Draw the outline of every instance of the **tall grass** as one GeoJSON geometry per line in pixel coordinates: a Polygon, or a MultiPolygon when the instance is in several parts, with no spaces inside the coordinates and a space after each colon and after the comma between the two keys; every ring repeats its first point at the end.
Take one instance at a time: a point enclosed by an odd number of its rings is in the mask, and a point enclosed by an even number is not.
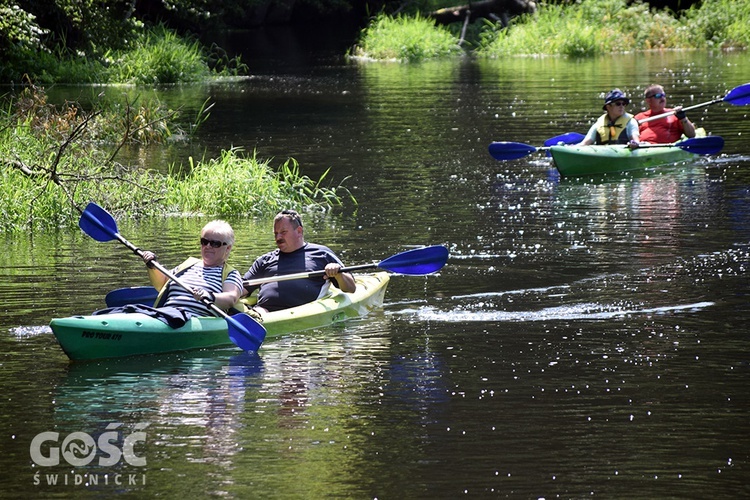
{"type": "Polygon", "coordinates": [[[133,48],[126,51],[108,52],[105,56],[108,66],[108,81],[112,82],[138,84],[168,84],[194,82],[208,79],[212,74],[206,62],[206,58],[198,41],[181,38],[171,31],[161,26],[150,31],[136,42],[133,48]]]}
{"type": "Polygon", "coordinates": [[[670,11],[650,8],[648,4],[640,1],[630,2],[626,0],[583,0],[572,4],[541,4],[536,13],[515,18],[507,29],[495,24],[488,23],[480,38],[477,54],[486,57],[501,57],[515,55],[559,54],[577,57],[623,52],[659,49],[734,48],[746,49],[750,42],[750,0],[705,0],[698,6],[694,6],[681,17],[675,17],[670,11]]]}
{"type": "Polygon", "coordinates": [[[457,38],[445,27],[436,26],[434,21],[423,17],[418,14],[413,17],[379,14],[361,33],[358,43],[350,52],[351,57],[366,59],[407,61],[412,62],[429,59],[463,54],[463,50],[459,47],[457,38]]]}
{"type": "Polygon", "coordinates": [[[720,48],[725,50],[732,49],[747,49],[750,45],[750,0],[703,0],[700,6],[692,6],[685,15],[685,20],[698,40],[702,41],[701,46],[720,48]]]}
{"type": "Polygon", "coordinates": [[[220,157],[196,162],[190,158],[190,173],[183,179],[179,173],[183,168],[174,165],[164,183],[165,197],[163,204],[166,210],[181,214],[210,214],[223,216],[239,214],[253,216],[274,213],[286,206],[315,206],[330,207],[342,204],[344,196],[357,203],[349,191],[340,184],[334,187],[324,187],[321,182],[326,178],[327,171],[317,182],[301,174],[298,163],[293,159],[289,159],[277,169],[272,168],[269,160],[259,160],[254,152],[249,156],[240,148],[223,151],[220,157]]]}
{"type": "Polygon", "coordinates": [[[143,109],[131,105],[113,110],[84,113],[75,104],[58,108],[48,105],[44,94],[27,89],[19,98],[8,101],[0,111],[0,233],[75,226],[80,209],[93,200],[121,217],[139,217],[174,213],[182,215],[271,215],[284,206],[314,206],[326,209],[342,204],[347,199],[357,202],[343,185],[329,187],[324,185],[327,172],[316,181],[304,175],[296,161],[290,159],[276,168],[252,155],[247,157],[239,150],[224,151],[218,159],[190,160],[186,175],[181,165],[173,165],[168,175],[147,169],[123,165],[115,161],[117,150],[128,141],[144,141],[144,134],[154,134],[158,140],[160,126],[169,129],[173,116],[154,114],[150,126],[135,127],[133,118],[142,114],[124,111],[143,109]],[[121,137],[116,139],[114,130],[119,130],[121,137]]]}
{"type": "Polygon", "coordinates": [[[488,58],[512,55],[526,55],[559,54],[577,57],[591,56],[610,53],[658,48],[686,48],[692,46],[688,31],[680,21],[663,11],[652,11],[647,4],[638,2],[630,4],[625,0],[587,0],[575,5],[542,5],[535,14],[515,18],[507,30],[494,25],[484,32],[477,53],[488,58]]]}
{"type": "Polygon", "coordinates": [[[80,209],[90,201],[95,201],[119,217],[144,217],[168,214],[180,216],[213,215],[217,216],[244,215],[252,217],[270,215],[287,206],[307,206],[327,209],[341,205],[347,199],[356,204],[356,200],[342,184],[331,187],[323,186],[325,174],[317,181],[301,174],[298,163],[292,159],[274,169],[268,160],[260,161],[255,155],[245,156],[238,150],[223,151],[220,158],[191,163],[192,171],[186,176],[179,175],[182,168],[175,166],[169,175],[139,168],[129,168],[118,165],[103,165],[102,160],[94,155],[72,159],[61,164],[54,175],[49,169],[32,168],[19,162],[2,161],[0,168],[0,234],[5,233],[66,227],[73,227],[77,224],[80,209]]]}
{"type": "Polygon", "coordinates": [[[145,31],[132,42],[127,49],[108,50],[102,56],[71,53],[60,50],[56,52],[46,51],[39,47],[19,46],[9,48],[4,55],[4,64],[0,66],[0,80],[20,82],[23,78],[38,84],[62,83],[143,84],[165,84],[188,83],[213,79],[218,77],[244,75],[248,67],[242,63],[240,58],[230,58],[220,48],[213,46],[210,51],[204,49],[197,40],[181,37],[161,25],[145,31]]]}
{"type": "MultiPolygon", "coordinates": [[[[472,52],[481,57],[495,57],[545,55],[564,55],[572,57],[586,57],[613,53],[649,50],[714,48],[729,49],[745,49],[750,47],[750,0],[705,0],[679,16],[669,10],[652,8],[646,2],[623,0],[581,0],[574,2],[539,3],[536,13],[513,18],[508,27],[486,20],[471,30],[473,39],[466,45],[473,47],[472,52]]],[[[454,56],[463,52],[458,47],[457,29],[438,26],[418,14],[412,17],[380,14],[361,32],[359,40],[349,53],[356,58],[382,60],[417,61],[425,59],[454,56]]]]}

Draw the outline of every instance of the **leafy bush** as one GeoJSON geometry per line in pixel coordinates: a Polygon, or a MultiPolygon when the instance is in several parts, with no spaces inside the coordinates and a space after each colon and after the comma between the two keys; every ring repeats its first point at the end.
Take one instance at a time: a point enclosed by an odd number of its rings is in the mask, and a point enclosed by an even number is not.
{"type": "Polygon", "coordinates": [[[750,0],[703,0],[700,5],[691,7],[685,14],[686,23],[690,25],[692,33],[696,40],[700,40],[702,46],[726,49],[736,48],[743,49],[750,47],[750,0]]]}
{"type": "Polygon", "coordinates": [[[36,16],[22,9],[16,4],[0,5],[0,50],[5,51],[14,49],[19,51],[37,49],[42,43],[43,37],[50,32],[42,28],[36,23],[36,16]]]}
{"type": "Polygon", "coordinates": [[[746,48],[750,43],[750,0],[706,0],[698,7],[693,7],[682,18],[676,18],[665,10],[651,9],[647,3],[636,1],[631,3],[625,0],[584,0],[571,4],[541,4],[537,13],[515,18],[507,29],[498,24],[488,24],[476,53],[485,57],[497,57],[509,55],[560,54],[577,57],[628,51],[672,48],[729,47],[746,48]]]}

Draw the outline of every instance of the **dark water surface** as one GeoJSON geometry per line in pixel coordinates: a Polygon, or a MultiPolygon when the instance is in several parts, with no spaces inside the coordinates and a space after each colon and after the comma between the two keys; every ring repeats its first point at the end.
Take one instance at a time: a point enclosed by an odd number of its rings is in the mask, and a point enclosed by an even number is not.
{"type": "MultiPolygon", "coordinates": [[[[314,178],[331,167],[330,178],[345,181],[360,203],[329,214],[307,214],[307,239],[331,245],[350,264],[379,260],[414,246],[445,243],[452,255],[442,273],[427,277],[393,276],[382,309],[360,320],[267,342],[256,356],[228,349],[90,363],[69,363],[47,326],[50,319],[103,308],[102,294],[117,287],[146,284],[145,268],[122,244],[95,242],[78,231],[7,237],[0,260],[1,336],[0,490],[3,497],[132,496],[262,498],[738,498],[750,496],[750,333],[749,247],[750,237],[750,108],[719,104],[691,113],[692,120],[727,141],[723,154],[635,175],[561,180],[543,154],[501,164],[488,156],[487,145],[495,139],[541,145],[546,138],[570,131],[583,132],[600,113],[603,93],[616,85],[636,97],[649,82],[663,83],[673,104],[691,105],[708,101],[749,80],[750,55],[686,52],[615,57],[579,62],[553,58],[480,62],[350,65],[325,53],[278,63],[260,56],[249,81],[158,91],[161,100],[196,111],[207,97],[216,103],[209,120],[192,146],[136,152],[132,161],[164,169],[166,158],[210,155],[235,145],[282,162],[291,156],[314,178]],[[133,450],[146,464],[98,464],[71,464],[61,452],[60,466],[38,467],[30,458],[31,441],[41,432],[59,432],[53,447],[78,432],[97,438],[109,428],[121,432],[114,445],[137,432],[146,433],[133,450]]],[[[139,246],[157,251],[163,264],[175,265],[198,251],[195,239],[204,220],[118,221],[121,234],[139,246]]],[[[271,220],[231,219],[239,238],[232,262],[241,269],[271,247],[271,220]]],[[[80,89],[56,88],[52,96],[81,93],[80,89]]]]}

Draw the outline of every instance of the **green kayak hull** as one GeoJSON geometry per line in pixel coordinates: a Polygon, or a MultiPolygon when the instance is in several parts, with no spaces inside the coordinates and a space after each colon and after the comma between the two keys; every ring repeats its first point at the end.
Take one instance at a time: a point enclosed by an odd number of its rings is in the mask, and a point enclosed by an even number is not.
{"type": "Polygon", "coordinates": [[[549,150],[555,165],[562,176],[567,177],[625,172],[655,167],[684,161],[695,157],[695,155],[674,146],[669,147],[643,148],[632,150],[622,145],[608,145],[566,146],[551,146],[549,150]]]}
{"type": "MultiPolygon", "coordinates": [[[[181,328],[173,329],[161,321],[140,313],[81,316],[53,319],[49,325],[63,350],[71,360],[86,360],[161,353],[228,346],[232,346],[225,319],[210,317],[192,318],[181,328]]],[[[355,276],[357,288],[353,294],[345,293],[332,286],[329,294],[311,303],[263,315],[263,324],[267,331],[266,339],[297,331],[322,327],[350,318],[363,316],[373,309],[382,305],[389,278],[385,271],[355,276]]]]}

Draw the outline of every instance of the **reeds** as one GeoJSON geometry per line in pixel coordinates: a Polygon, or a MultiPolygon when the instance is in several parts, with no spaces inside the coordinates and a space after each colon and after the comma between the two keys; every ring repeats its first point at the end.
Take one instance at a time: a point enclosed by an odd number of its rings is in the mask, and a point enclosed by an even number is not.
{"type": "Polygon", "coordinates": [[[169,176],[164,179],[165,198],[163,204],[166,210],[183,215],[198,215],[207,214],[223,216],[234,215],[258,216],[272,214],[287,206],[318,206],[328,208],[342,204],[342,194],[356,202],[347,189],[340,184],[334,187],[326,187],[322,185],[327,172],[317,181],[301,174],[297,160],[289,159],[276,169],[272,167],[269,160],[258,160],[256,153],[248,154],[240,148],[233,148],[222,152],[219,158],[202,160],[196,163],[191,157],[189,164],[190,172],[183,178],[181,166],[173,166],[169,176]]]}
{"type": "Polygon", "coordinates": [[[0,79],[13,82],[27,79],[37,84],[64,83],[128,84],[141,85],[189,83],[245,74],[247,68],[239,58],[230,58],[217,46],[208,51],[196,40],[179,36],[173,31],[160,25],[144,31],[131,42],[126,49],[109,49],[100,57],[96,54],[71,53],[63,50],[49,52],[37,46],[22,45],[13,47],[5,53],[6,63],[0,69],[0,79]]]}
{"type": "Polygon", "coordinates": [[[459,47],[457,38],[445,27],[436,26],[432,20],[423,17],[418,14],[413,17],[379,14],[361,34],[360,40],[350,52],[353,57],[365,59],[407,61],[411,62],[463,54],[463,50],[459,47]]]}
{"type": "Polygon", "coordinates": [[[169,134],[175,114],[152,103],[128,103],[124,106],[86,112],[74,104],[57,107],[47,104],[43,91],[29,86],[18,98],[10,99],[0,111],[0,234],[76,226],[82,207],[92,200],[121,217],[139,217],[170,214],[182,216],[205,215],[227,216],[232,215],[271,215],[284,206],[314,206],[325,210],[340,204],[347,198],[357,202],[343,185],[325,186],[328,171],[316,181],[304,175],[296,161],[290,158],[277,168],[272,167],[269,160],[263,161],[238,149],[223,151],[219,158],[189,159],[187,166],[174,163],[166,174],[147,168],[123,165],[115,160],[122,145],[131,143],[162,142],[169,134]]]}
{"type": "MultiPolygon", "coordinates": [[[[486,20],[474,22],[477,26],[467,31],[475,35],[465,45],[473,55],[490,58],[514,56],[563,55],[571,57],[588,57],[614,53],[650,50],[718,48],[723,50],[746,49],[750,46],[750,0],[706,0],[679,15],[665,9],[652,9],[646,2],[621,0],[583,0],[574,2],[540,3],[536,13],[513,18],[508,28],[486,20]]],[[[378,14],[361,33],[359,41],[350,51],[352,56],[359,59],[392,60],[411,62],[435,58],[454,57],[465,53],[458,45],[458,37],[448,29],[418,15],[413,17],[378,14]]]]}
{"type": "Polygon", "coordinates": [[[108,65],[107,80],[111,83],[152,84],[164,84],[185,83],[206,80],[213,75],[206,62],[207,58],[204,53],[199,41],[182,38],[162,26],[158,26],[139,39],[131,49],[108,52],[104,58],[108,65]]]}

